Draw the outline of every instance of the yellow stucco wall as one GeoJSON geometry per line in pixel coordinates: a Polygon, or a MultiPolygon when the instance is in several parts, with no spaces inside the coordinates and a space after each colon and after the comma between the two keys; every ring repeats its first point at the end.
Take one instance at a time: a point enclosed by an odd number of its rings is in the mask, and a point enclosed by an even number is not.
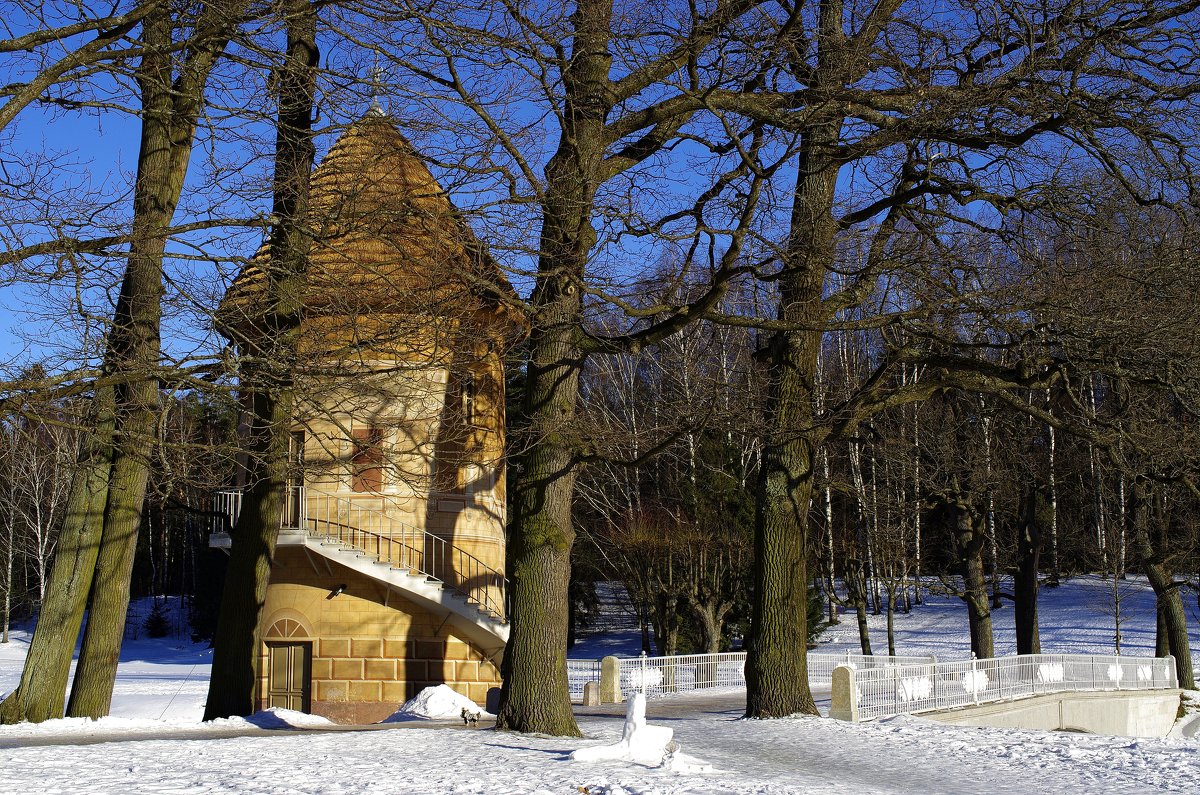
{"type": "MultiPolygon", "coordinates": [[[[312,712],[342,722],[365,722],[381,720],[423,688],[444,683],[483,706],[489,688],[500,685],[497,663],[455,632],[453,622],[429,613],[377,582],[316,556],[296,547],[279,549],[263,612],[263,636],[279,621],[290,620],[305,628],[287,639],[312,641],[312,712]],[[335,588],[346,585],[344,592],[329,598],[335,588]]],[[[266,690],[266,646],[264,641],[260,701],[266,690]]]]}

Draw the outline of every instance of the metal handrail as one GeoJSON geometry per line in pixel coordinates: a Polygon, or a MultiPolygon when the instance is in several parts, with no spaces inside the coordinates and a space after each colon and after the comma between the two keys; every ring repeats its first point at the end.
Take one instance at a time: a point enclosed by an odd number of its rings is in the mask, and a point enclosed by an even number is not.
{"type": "MultiPolygon", "coordinates": [[[[376,561],[426,577],[476,605],[495,620],[504,621],[506,581],[503,575],[473,555],[436,534],[393,519],[383,512],[357,503],[386,500],[385,495],[374,495],[361,501],[351,500],[299,486],[289,486],[297,492],[289,495],[287,506],[297,506],[295,510],[286,510],[281,520],[281,529],[301,530],[316,537],[333,540],[374,557],[376,561]],[[292,523],[288,521],[292,513],[298,514],[292,523]]],[[[214,502],[218,510],[228,515],[231,528],[236,521],[241,505],[241,489],[217,491],[214,502]]]]}
{"type": "MultiPolygon", "coordinates": [[[[841,654],[811,652],[807,655],[810,684],[827,684],[834,667],[843,666],[851,669],[850,697],[855,700],[860,721],[898,714],[926,712],[1059,692],[1118,690],[1148,690],[1178,687],[1174,659],[1100,655],[1046,654],[939,662],[936,657],[841,654]]],[[[640,691],[651,697],[706,688],[745,687],[745,651],[713,654],[626,657],[617,659],[618,685],[623,698],[640,691]]],[[[584,681],[600,679],[601,660],[571,659],[566,662],[572,696],[581,696],[584,681]]]]}
{"type": "MultiPolygon", "coordinates": [[[[651,696],[710,688],[745,687],[746,652],[727,652],[709,654],[629,657],[618,659],[620,687],[623,697],[639,690],[651,696]]],[[[807,666],[810,683],[827,685],[834,668],[841,664],[863,669],[935,662],[933,656],[907,656],[863,655],[850,652],[838,653],[808,652],[807,666]]],[[[576,670],[592,665],[598,673],[600,660],[568,660],[569,677],[576,670]]],[[[582,694],[582,681],[578,681],[578,691],[582,694]]],[[[573,684],[580,677],[576,676],[570,679],[573,684]]]]}
{"type": "MultiPolygon", "coordinates": [[[[213,532],[230,532],[240,513],[244,489],[240,488],[218,490],[213,493],[213,532]]],[[[305,486],[297,484],[289,484],[286,488],[284,507],[281,517],[281,530],[299,531],[304,527],[306,519],[305,499],[305,486]]]]}

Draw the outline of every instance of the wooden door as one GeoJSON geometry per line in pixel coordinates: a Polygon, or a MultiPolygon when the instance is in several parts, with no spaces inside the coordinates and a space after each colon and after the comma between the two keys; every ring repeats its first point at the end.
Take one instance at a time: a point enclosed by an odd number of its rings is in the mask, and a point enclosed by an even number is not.
{"type": "Polygon", "coordinates": [[[312,642],[268,642],[268,689],[267,706],[306,712],[310,711],[311,667],[312,642]]]}

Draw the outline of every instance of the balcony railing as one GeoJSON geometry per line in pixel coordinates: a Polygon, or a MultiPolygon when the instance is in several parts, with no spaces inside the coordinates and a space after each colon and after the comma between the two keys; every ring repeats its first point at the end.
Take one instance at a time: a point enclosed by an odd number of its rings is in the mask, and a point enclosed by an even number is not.
{"type": "MultiPolygon", "coordinates": [[[[281,522],[281,530],[297,532],[307,528],[306,517],[305,486],[296,484],[289,484],[286,488],[285,504],[281,522]]],[[[213,532],[229,532],[236,522],[241,510],[243,491],[239,489],[228,489],[215,492],[213,496],[213,511],[221,517],[217,520],[221,526],[213,528],[213,532]]]]}

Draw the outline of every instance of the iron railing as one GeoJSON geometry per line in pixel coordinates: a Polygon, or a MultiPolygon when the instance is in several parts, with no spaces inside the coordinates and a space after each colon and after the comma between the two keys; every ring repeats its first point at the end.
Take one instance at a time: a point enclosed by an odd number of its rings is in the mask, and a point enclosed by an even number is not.
{"type": "Polygon", "coordinates": [[[810,682],[826,686],[831,682],[833,669],[840,665],[845,665],[856,670],[880,668],[898,665],[918,665],[938,662],[935,656],[903,656],[869,655],[847,652],[839,654],[820,652],[809,652],[807,656],[808,676],[810,682]]]}
{"type": "MultiPolygon", "coordinates": [[[[634,692],[645,692],[648,697],[711,688],[745,687],[745,652],[623,658],[618,661],[622,697],[627,697],[634,692]]],[[[847,653],[839,654],[812,652],[807,655],[809,679],[812,683],[827,687],[836,665],[849,665],[861,669],[901,664],[931,663],[935,658],[914,656],[902,657],[875,656],[847,653]]],[[[599,681],[601,660],[567,660],[569,684],[573,698],[581,698],[585,681],[599,681]]]]}
{"type": "Polygon", "coordinates": [[[566,662],[569,691],[573,700],[582,700],[584,686],[588,681],[600,681],[601,661],[597,659],[567,659],[566,662]]]}
{"type": "Polygon", "coordinates": [[[703,689],[737,687],[745,685],[744,669],[746,657],[746,652],[731,652],[727,653],[651,657],[625,658],[619,661],[619,679],[622,696],[626,697],[635,692],[643,692],[648,697],[703,689]]]}
{"type": "MultiPolygon", "coordinates": [[[[306,532],[309,536],[327,540],[372,557],[378,562],[428,578],[477,606],[494,619],[503,621],[505,613],[505,577],[471,554],[435,534],[395,520],[384,511],[385,496],[373,496],[351,500],[295,485],[290,487],[280,529],[306,532]]],[[[242,492],[238,490],[224,490],[214,494],[214,509],[227,517],[230,529],[236,522],[241,508],[242,492]]]]}
{"type": "MultiPolygon", "coordinates": [[[[226,489],[213,493],[213,511],[216,516],[213,532],[223,532],[228,533],[236,522],[241,510],[243,489],[226,489]]],[[[303,485],[289,484],[286,488],[284,509],[281,519],[281,530],[290,531],[300,531],[306,527],[306,490],[303,485]]]]}
{"type": "Polygon", "coordinates": [[[899,664],[853,670],[851,696],[856,700],[860,720],[941,710],[1058,692],[1136,690],[1174,688],[1178,686],[1173,658],[1140,658],[1136,657],[1062,654],[1038,654],[997,658],[918,664],[899,664]]]}

